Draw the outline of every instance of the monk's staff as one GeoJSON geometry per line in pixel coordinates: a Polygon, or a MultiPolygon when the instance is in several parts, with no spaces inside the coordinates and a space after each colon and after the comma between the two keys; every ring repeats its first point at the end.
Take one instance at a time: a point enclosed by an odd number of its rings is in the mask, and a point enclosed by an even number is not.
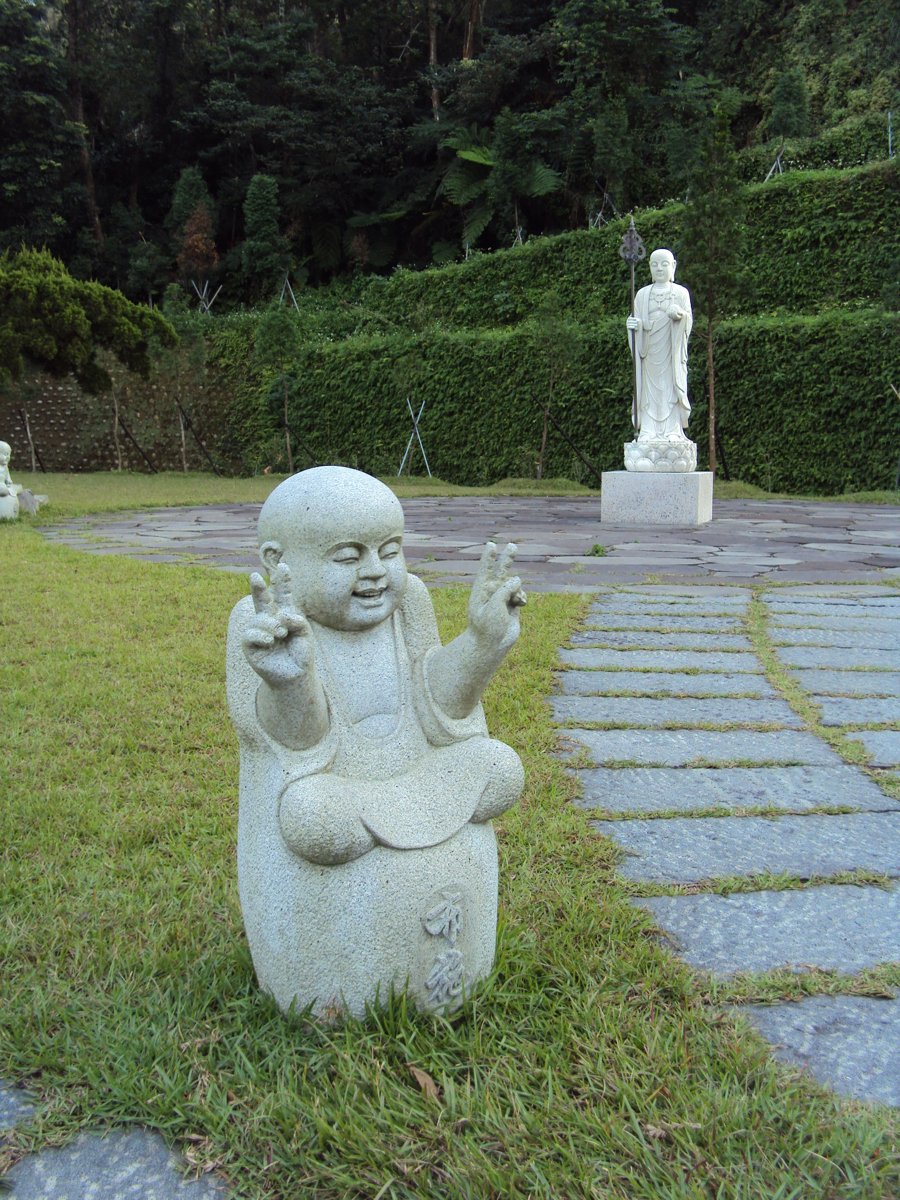
{"type": "MultiPolygon", "coordinates": [[[[623,237],[619,250],[619,256],[630,265],[630,281],[631,315],[636,317],[635,306],[635,265],[646,257],[646,248],[636,229],[633,218],[631,216],[629,227],[623,237]]],[[[638,427],[637,363],[635,330],[630,330],[630,337],[633,368],[632,373],[632,423],[636,434],[638,427]]]]}

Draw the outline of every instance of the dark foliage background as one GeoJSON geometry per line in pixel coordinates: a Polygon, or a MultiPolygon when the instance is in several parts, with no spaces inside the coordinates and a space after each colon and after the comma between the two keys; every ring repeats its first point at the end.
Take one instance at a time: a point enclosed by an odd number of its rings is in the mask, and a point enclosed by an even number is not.
{"type": "Polygon", "coordinates": [[[887,111],[900,111],[900,0],[811,0],[762,4],[757,0],[633,0],[279,0],[0,0],[2,128],[0,132],[0,249],[45,244],[76,274],[116,286],[135,299],[160,298],[168,281],[223,284],[217,310],[273,296],[288,270],[295,285],[360,271],[451,261],[469,250],[508,247],[516,236],[556,233],[686,195],[696,135],[724,103],[746,180],[762,180],[781,148],[785,166],[845,166],[887,156],[887,111]]]}

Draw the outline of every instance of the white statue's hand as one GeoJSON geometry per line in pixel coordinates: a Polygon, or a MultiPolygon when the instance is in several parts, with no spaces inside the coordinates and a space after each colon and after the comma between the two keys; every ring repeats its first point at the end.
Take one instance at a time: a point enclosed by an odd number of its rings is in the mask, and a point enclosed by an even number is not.
{"type": "Polygon", "coordinates": [[[669,310],[669,315],[673,321],[681,321],[686,315],[685,309],[673,305],[669,310]]]}
{"type": "Polygon", "coordinates": [[[639,331],[642,327],[642,322],[638,317],[631,315],[626,320],[626,328],[630,331],[639,331]]]}
{"type": "Polygon", "coordinates": [[[252,668],[271,686],[277,688],[300,678],[312,670],[314,659],[314,649],[307,620],[295,606],[291,592],[289,567],[282,562],[274,569],[268,588],[260,574],[252,573],[250,581],[256,617],[243,636],[244,653],[252,668]]]}
{"type": "Polygon", "coordinates": [[[518,548],[510,542],[501,552],[495,543],[487,542],[471,592],[468,613],[469,629],[478,643],[485,647],[508,649],[519,635],[520,623],[518,609],[527,602],[519,576],[509,576],[508,571],[518,548]]]}

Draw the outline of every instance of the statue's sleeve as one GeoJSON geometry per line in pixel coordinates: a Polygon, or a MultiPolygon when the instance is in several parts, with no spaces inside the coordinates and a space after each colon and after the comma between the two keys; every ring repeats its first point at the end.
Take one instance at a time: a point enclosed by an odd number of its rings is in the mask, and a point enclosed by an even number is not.
{"type": "Polygon", "coordinates": [[[434,654],[441,646],[432,602],[426,587],[419,578],[410,574],[401,612],[401,618],[412,677],[413,700],[417,717],[429,744],[443,746],[475,736],[487,736],[487,727],[480,702],[469,715],[458,720],[446,714],[437,702],[429,683],[429,663],[434,654]]]}

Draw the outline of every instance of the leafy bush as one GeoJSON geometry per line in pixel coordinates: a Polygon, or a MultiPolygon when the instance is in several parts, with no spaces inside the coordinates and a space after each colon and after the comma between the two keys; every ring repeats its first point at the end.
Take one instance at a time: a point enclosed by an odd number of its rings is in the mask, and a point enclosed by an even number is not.
{"type": "MultiPolygon", "coordinates": [[[[897,195],[900,188],[900,166],[893,160],[853,170],[790,173],[747,189],[748,269],[756,285],[741,306],[746,313],[762,313],[780,308],[809,314],[835,304],[863,305],[881,296],[886,262],[898,249],[897,195]]],[[[628,271],[617,251],[627,223],[620,219],[598,230],[567,233],[435,270],[397,272],[388,279],[372,281],[363,303],[404,327],[415,329],[434,322],[448,329],[473,329],[514,324],[535,313],[547,291],[557,292],[561,313],[587,323],[624,311],[628,303],[628,271]]],[[[637,228],[649,250],[666,245],[679,255],[683,206],[671,205],[664,209],[643,211],[636,216],[637,228]]],[[[646,268],[638,268],[639,282],[646,282],[646,268]]]]}
{"type": "MultiPolygon", "coordinates": [[[[410,432],[404,381],[414,408],[426,401],[421,430],[432,470],[446,480],[477,485],[506,476],[531,475],[540,449],[543,403],[553,387],[552,412],[576,446],[601,470],[622,469],[622,443],[630,439],[630,371],[621,319],[590,326],[568,325],[569,357],[561,363],[554,350],[559,331],[534,322],[507,330],[365,337],[303,351],[290,423],[317,460],[341,462],[377,473],[395,472],[410,432]]],[[[900,413],[888,385],[900,377],[900,316],[872,310],[832,312],[813,317],[743,318],[722,324],[717,335],[717,391],[722,445],[730,474],[767,488],[827,493],[891,486],[897,447],[883,432],[897,426],[900,413]]],[[[545,474],[591,479],[574,451],[551,425],[545,474]]],[[[690,393],[695,402],[690,431],[705,456],[705,356],[696,352],[691,360],[690,393]]]]}

